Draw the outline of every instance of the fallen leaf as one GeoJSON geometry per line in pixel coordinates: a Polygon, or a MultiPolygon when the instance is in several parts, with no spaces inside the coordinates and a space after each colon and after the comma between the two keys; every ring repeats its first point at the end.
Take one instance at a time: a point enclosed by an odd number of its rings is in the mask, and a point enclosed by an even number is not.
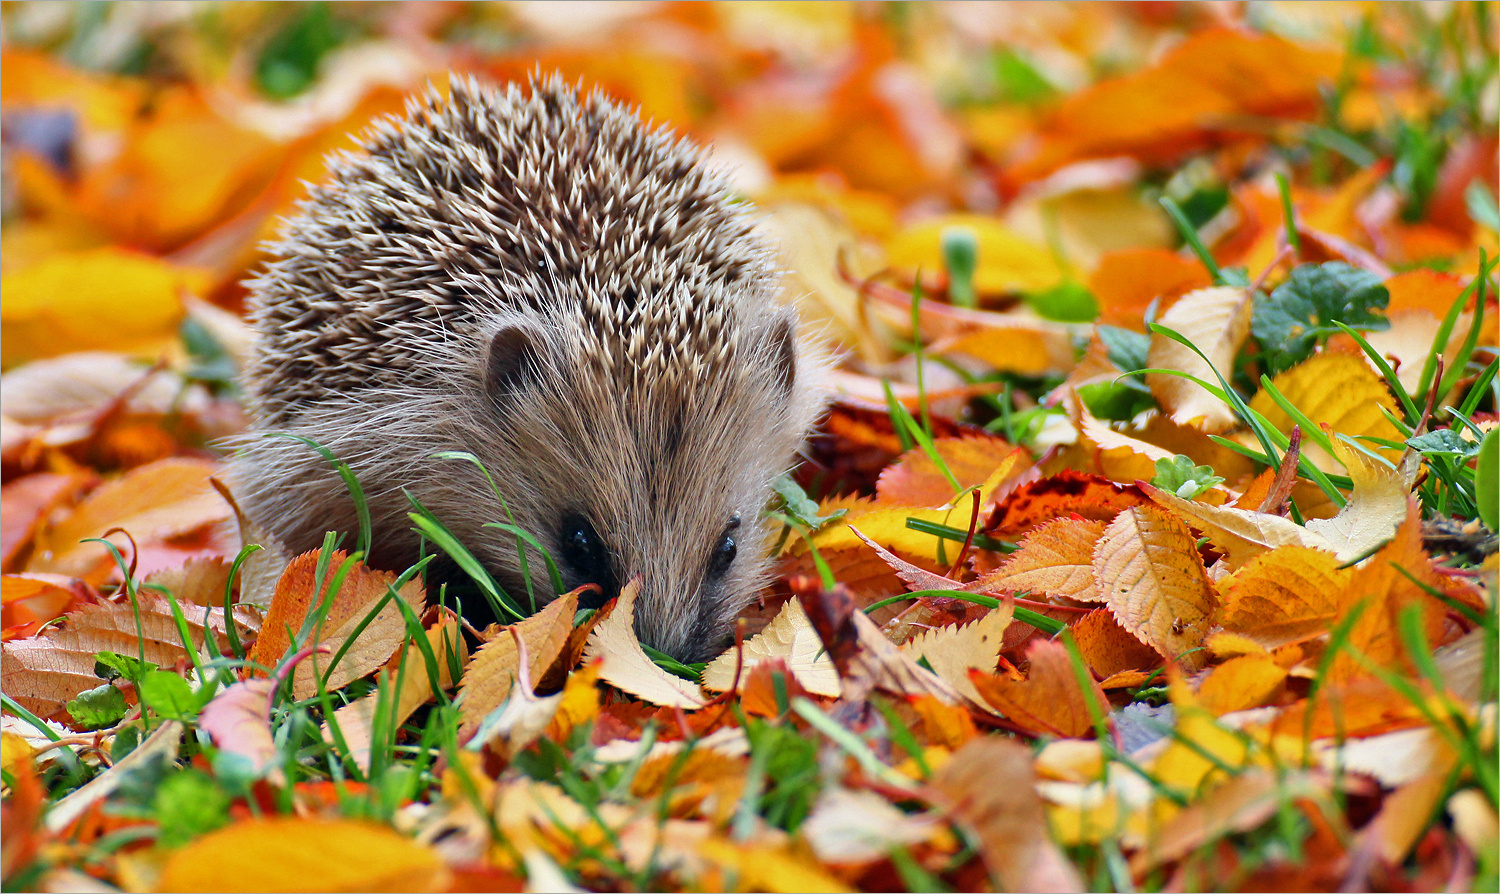
{"type": "MultiPolygon", "coordinates": [[[[917,447],[906,452],[881,472],[877,484],[877,499],[886,505],[941,506],[954,501],[955,491],[953,485],[923,447],[917,447]]],[[[932,446],[961,489],[982,485],[989,477],[1016,449],[1002,438],[986,435],[967,435],[959,437],[934,439],[932,446]]]]}
{"type": "MultiPolygon", "coordinates": [[[[277,666],[291,645],[290,636],[298,634],[309,615],[326,601],[329,606],[304,646],[327,646],[330,658],[337,654],[398,578],[394,573],[373,570],[358,562],[350,561],[343,551],[334,551],[328,559],[325,577],[315,589],[322,551],[311,551],[295,558],[281,577],[262,626],[262,633],[249,653],[249,659],[271,668],[277,666]],[[330,599],[329,592],[343,570],[343,576],[338,590],[330,599]]],[[[419,618],[425,607],[425,594],[420,579],[414,579],[402,586],[360,633],[337,666],[330,669],[316,653],[293,670],[292,696],[301,700],[317,693],[319,676],[325,677],[325,686],[330,692],[370,673],[386,662],[406,638],[406,620],[393,598],[402,599],[419,618]]]]}
{"type": "Polygon", "coordinates": [[[797,830],[822,862],[828,864],[861,864],[881,859],[897,847],[910,847],[930,839],[939,826],[931,815],[904,813],[879,794],[839,787],[826,790],[820,795],[811,813],[797,830]]]}
{"type": "MultiPolygon", "coordinates": [[[[1216,287],[1194,291],[1183,296],[1158,319],[1159,324],[1173,330],[1194,344],[1204,357],[1162,333],[1152,332],[1147,358],[1149,368],[1180,371],[1219,387],[1219,378],[1232,378],[1234,358],[1250,332],[1252,302],[1248,290],[1237,287],[1216,287]]],[[[1145,378],[1152,393],[1175,422],[1212,433],[1225,432],[1239,421],[1233,408],[1188,378],[1161,373],[1148,373],[1145,378]]]]}
{"type": "Polygon", "coordinates": [[[991,610],[980,620],[958,626],[949,626],[925,631],[901,647],[901,651],[913,659],[925,659],[932,671],[975,705],[983,706],[986,702],[970,681],[970,671],[977,671],[985,675],[992,675],[996,667],[1004,633],[1013,620],[1013,604],[1003,600],[1000,606],[991,610]]]}
{"type": "Polygon", "coordinates": [[[1309,519],[1306,524],[1307,530],[1324,539],[1341,562],[1348,562],[1365,555],[1390,539],[1405,515],[1409,489],[1400,471],[1352,447],[1340,440],[1333,440],[1333,454],[1347,470],[1354,486],[1352,496],[1332,519],[1309,519]]]}
{"type": "MultiPolygon", "coordinates": [[[[370,767],[372,741],[377,732],[374,728],[378,707],[383,697],[387,711],[381,719],[397,730],[417,708],[436,697],[423,653],[417,643],[410,643],[404,652],[391,660],[381,674],[376,690],[336,710],[334,716],[339,725],[347,751],[367,772],[370,767]]],[[[444,690],[454,685],[454,667],[465,667],[468,654],[464,637],[456,616],[446,612],[424,632],[436,661],[437,683],[444,690]]],[[[325,739],[335,741],[325,724],[325,739]]]]}
{"type": "Polygon", "coordinates": [[[1109,702],[1099,686],[1089,679],[1090,692],[1085,690],[1078,677],[1067,649],[1061,642],[1039,640],[1031,643],[1026,654],[1030,667],[1026,680],[1018,681],[990,673],[971,672],[969,676],[984,702],[1019,726],[1038,733],[1069,737],[1083,737],[1094,729],[1096,711],[1107,715],[1109,702]]]}
{"type": "MultiPolygon", "coordinates": [[[[837,699],[841,691],[837,673],[799,600],[791,599],[786,602],[771,623],[762,632],[743,643],[743,661],[740,668],[740,691],[744,690],[752,670],[763,662],[773,659],[782,659],[787,669],[808,692],[837,699]]],[[[741,662],[739,649],[731,647],[705,667],[701,680],[704,689],[716,692],[727,691],[734,683],[737,665],[741,662]]]]}
{"type": "Polygon", "coordinates": [[[644,652],[634,632],[634,606],[640,589],[639,580],[633,580],[622,589],[614,612],[596,627],[590,635],[584,655],[586,661],[601,657],[600,679],[621,690],[653,704],[688,709],[702,708],[706,700],[698,686],[661,669],[644,652]]]}
{"type": "Polygon", "coordinates": [[[1217,620],[1226,629],[1241,633],[1268,650],[1327,632],[1336,618],[1341,595],[1348,586],[1351,571],[1339,568],[1340,562],[1332,553],[1300,546],[1283,546],[1254,557],[1243,566],[1219,582],[1219,589],[1224,598],[1217,620]]]}
{"type": "Polygon", "coordinates": [[[1318,798],[1328,795],[1326,780],[1300,773],[1278,774],[1268,770],[1254,768],[1237,775],[1176,815],[1152,837],[1148,845],[1131,858],[1130,871],[1138,877],[1159,866],[1181,859],[1199,847],[1235,832],[1247,832],[1263,825],[1288,803],[1299,798],[1318,798]]]}
{"type": "Polygon", "coordinates": [[[960,748],[934,777],[930,786],[943,806],[976,836],[982,858],[998,890],[1048,892],[1083,891],[1083,881],[1049,836],[1047,819],[1035,787],[1036,782],[1029,749],[1020,743],[994,736],[982,736],[960,748]]]}
{"type": "Polygon", "coordinates": [[[1098,679],[1106,680],[1122,672],[1149,669],[1160,663],[1161,657],[1158,652],[1123,628],[1107,608],[1101,608],[1084,615],[1069,627],[1085,663],[1098,679]]]}
{"type": "Polygon", "coordinates": [[[1229,570],[1240,568],[1255,557],[1280,547],[1299,546],[1311,549],[1324,548],[1328,545],[1324,539],[1292,521],[1277,515],[1225,506],[1214,506],[1187,500],[1144,483],[1140,489],[1157,503],[1190,523],[1205,534],[1216,548],[1224,552],[1229,570]]]}
{"type": "MultiPolygon", "coordinates": [[[[99,543],[81,543],[86,538],[101,538],[113,527],[129,531],[138,547],[189,533],[228,519],[231,511],[208,481],[220,470],[216,463],[197,459],[169,458],[133,470],[91,492],[66,519],[39,534],[34,554],[27,570],[70,575],[97,583],[109,576],[116,567],[109,551],[99,543]]],[[[129,541],[118,533],[106,538],[128,553],[129,541]]]]}
{"type": "Polygon", "coordinates": [[[464,670],[461,691],[461,736],[469,736],[487,716],[510,698],[519,667],[520,656],[512,630],[519,635],[526,648],[529,680],[533,688],[539,684],[547,670],[562,653],[573,631],[572,622],[577,610],[578,592],[574,591],[557,598],[534,615],[499,631],[474,653],[464,670]]]}
{"type": "Polygon", "coordinates": [[[1193,535],[1185,525],[1167,513],[1151,507],[1143,506],[1124,510],[1106,530],[1095,551],[1095,572],[1098,586],[1116,619],[1130,632],[1159,651],[1164,657],[1191,665],[1202,665],[1200,653],[1185,654],[1202,644],[1217,602],[1213,584],[1209,581],[1193,535]]]}
{"type": "Polygon", "coordinates": [[[973,275],[973,287],[978,294],[995,296],[1020,292],[1038,292],[1057,284],[1062,277],[1057,264],[1044,247],[1016,235],[995,218],[973,214],[949,214],[912,225],[894,236],[886,245],[888,265],[914,272],[919,270],[929,275],[945,269],[942,245],[945,233],[958,230],[970,233],[977,244],[977,265],[973,275]]]}
{"type": "Polygon", "coordinates": [[[82,786],[51,805],[45,816],[45,823],[48,830],[55,834],[66,829],[92,806],[104,800],[129,780],[131,775],[159,761],[170,764],[176,759],[185,729],[183,724],[175,720],[164,722],[138,744],[128,755],[82,786]]]}
{"type": "Polygon", "coordinates": [[[256,678],[233,684],[223,690],[205,705],[199,715],[199,727],[210,736],[217,748],[224,752],[239,755],[248,761],[251,774],[255,776],[275,768],[273,780],[279,785],[285,783],[279,768],[281,756],[274,742],[271,726],[271,695],[279,681],[272,678],[256,678]]]}
{"type": "Polygon", "coordinates": [[[930,695],[947,704],[959,704],[963,699],[951,685],[921,665],[891,642],[865,613],[856,607],[846,591],[840,587],[801,597],[804,608],[827,653],[838,671],[844,700],[854,702],[864,700],[874,688],[905,696],[930,695]]]}
{"type": "Polygon", "coordinates": [[[813,861],[786,848],[740,843],[714,836],[699,843],[699,854],[703,859],[727,872],[738,888],[788,894],[799,892],[841,892],[851,890],[813,861]]]}
{"type": "Polygon", "coordinates": [[[1106,252],[1088,277],[1087,285],[1101,306],[1101,323],[1141,330],[1144,313],[1153,301],[1160,299],[1163,308],[1170,308],[1172,302],[1188,292],[1210,286],[1212,281],[1202,264],[1162,248],[1133,248],[1106,252]]]}
{"type": "Polygon", "coordinates": [[[978,579],[977,590],[984,591],[1003,589],[1031,592],[1038,595],[1063,597],[1084,602],[1095,602],[1104,600],[1095,584],[1093,559],[1095,546],[1104,533],[1106,525],[1103,521],[1059,518],[1034,528],[1020,543],[1020,548],[995,570],[978,579]]]}
{"type": "MultiPolygon", "coordinates": [[[[1400,442],[1403,436],[1382,412],[1382,408],[1399,419],[1400,411],[1383,380],[1359,358],[1348,354],[1323,352],[1273,377],[1272,384],[1288,402],[1314,423],[1350,437],[1374,437],[1400,442]]],[[[1254,395],[1249,402],[1250,409],[1261,414],[1272,427],[1288,434],[1296,421],[1263,390],[1254,395]]],[[[1337,470],[1336,459],[1304,436],[1302,453],[1325,471],[1337,470]]],[[[1259,448],[1250,436],[1240,435],[1242,441],[1259,448]]]]}
{"type": "Polygon", "coordinates": [[[8,641],[34,635],[43,625],[69,611],[80,598],[97,602],[97,597],[87,585],[75,579],[54,575],[7,575],[0,577],[0,596],[3,639],[8,641]]]}
{"type": "Polygon", "coordinates": [[[1216,715],[1266,705],[1287,677],[1287,671],[1276,663],[1269,655],[1243,655],[1229,660],[1211,670],[1199,687],[1198,698],[1203,708],[1216,715]]]}
{"type": "Polygon", "coordinates": [[[174,892],[213,890],[247,892],[303,891],[308,890],[386,892],[444,890],[447,872],[437,853],[384,826],[357,820],[286,817],[266,817],[242,821],[208,834],[170,853],[162,869],[158,890],[174,892]]]}
{"type": "Polygon", "coordinates": [[[1022,534],[1043,523],[1075,514],[1085,519],[1108,522],[1124,509],[1147,501],[1133,485],[1122,485],[1103,477],[1066,469],[1058,474],[1021,485],[997,506],[994,518],[983,532],[995,536],[1010,537],[1022,534]]]}

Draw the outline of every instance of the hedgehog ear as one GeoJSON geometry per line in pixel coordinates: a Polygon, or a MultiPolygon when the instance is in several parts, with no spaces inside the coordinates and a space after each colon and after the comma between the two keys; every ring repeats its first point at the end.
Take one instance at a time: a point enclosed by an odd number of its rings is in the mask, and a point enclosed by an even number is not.
{"type": "Polygon", "coordinates": [[[796,316],[789,310],[777,316],[772,326],[769,343],[777,395],[784,402],[789,401],[792,393],[796,378],[796,316]]]}
{"type": "Polygon", "coordinates": [[[530,378],[537,365],[539,349],[538,334],[533,327],[522,324],[506,324],[492,336],[488,354],[485,388],[488,395],[497,400],[521,389],[530,378]]]}

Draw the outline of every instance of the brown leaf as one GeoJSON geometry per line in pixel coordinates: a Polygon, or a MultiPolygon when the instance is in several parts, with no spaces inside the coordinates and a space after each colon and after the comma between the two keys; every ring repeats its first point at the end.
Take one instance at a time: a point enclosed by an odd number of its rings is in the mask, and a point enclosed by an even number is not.
{"type": "Polygon", "coordinates": [[[464,670],[460,695],[463,703],[461,736],[469,736],[490,712],[505,703],[510,696],[519,668],[520,656],[512,630],[519,634],[526,647],[529,680],[533,688],[540,683],[547,670],[564,650],[573,631],[572,620],[577,611],[578,591],[558,597],[536,614],[498,632],[474,653],[464,670]]]}
{"type": "Polygon", "coordinates": [[[1130,632],[1159,651],[1164,657],[1201,666],[1201,653],[1185,654],[1203,643],[1217,599],[1198,552],[1195,539],[1186,526],[1162,510],[1142,505],[1124,511],[1110,524],[1095,551],[1095,571],[1098,585],[1115,617],[1130,632]]]}
{"type": "Polygon", "coordinates": [[[1090,679],[1088,692],[1081,685],[1066,646],[1056,641],[1037,640],[1028,647],[1029,672],[1026,681],[1017,681],[1000,675],[971,672],[970,678],[984,701],[1020,727],[1040,733],[1069,737],[1083,737],[1094,729],[1094,710],[1107,713],[1109,703],[1100,687],[1090,679]]]}
{"type": "MultiPolygon", "coordinates": [[[[136,616],[129,602],[87,605],[67,616],[63,626],[48,629],[40,635],[7,643],[0,653],[4,691],[29,710],[46,719],[68,720],[62,706],[80,693],[102,683],[94,674],[95,654],[106,650],[137,657],[143,647],[146,661],[168,668],[188,657],[167,599],[145,591],[138,595],[140,625],[145,638],[138,638],[136,616]]],[[[189,608],[183,610],[193,647],[202,648],[205,620],[221,652],[230,649],[221,609],[189,608]]],[[[247,639],[250,631],[245,622],[254,616],[237,609],[234,620],[247,639]]]]}
{"type": "MultiPolygon", "coordinates": [[[[335,551],[330,557],[324,579],[315,593],[321,551],[313,551],[296,557],[279,580],[259,637],[248,658],[274,668],[292,644],[288,634],[297,635],[308,615],[324,602],[341,570],[348,566],[339,589],[332,597],[325,615],[306,645],[324,645],[336,654],[398,577],[348,560],[344,551],[335,551]]],[[[330,692],[366,675],[387,661],[406,638],[405,616],[393,600],[387,602],[363,630],[330,675],[324,656],[315,655],[294,670],[292,690],[295,699],[308,698],[317,692],[317,677],[327,674],[326,687],[330,692]]],[[[418,617],[425,609],[425,594],[420,579],[413,579],[401,587],[396,596],[406,602],[418,617]]]]}
{"type": "Polygon", "coordinates": [[[1047,820],[1037,791],[1030,750],[1017,742],[995,736],[980,736],[959,749],[934,777],[931,784],[934,800],[949,809],[953,818],[971,830],[979,842],[983,860],[998,889],[1014,891],[1059,892],[1084,890],[1082,880],[1049,836],[1047,820]]]}
{"type": "Polygon", "coordinates": [[[1071,625],[1070,629],[1083,660],[1101,681],[1121,672],[1149,669],[1160,663],[1161,657],[1158,652],[1125,630],[1106,607],[1088,613],[1071,625]]]}
{"type": "Polygon", "coordinates": [[[804,608],[839,673],[844,699],[851,702],[863,701],[874,688],[902,695],[930,694],[949,705],[961,702],[960,694],[941,678],[919,665],[890,641],[863,611],[858,610],[841,586],[832,590],[802,597],[804,608]]]}

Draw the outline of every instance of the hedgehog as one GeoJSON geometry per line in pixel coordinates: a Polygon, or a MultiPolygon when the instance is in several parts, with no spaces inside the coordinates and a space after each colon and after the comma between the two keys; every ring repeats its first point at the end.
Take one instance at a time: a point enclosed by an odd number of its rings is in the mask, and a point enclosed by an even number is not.
{"type": "MultiPolygon", "coordinates": [[[[353,471],[367,500],[373,535],[369,563],[398,571],[417,561],[425,547],[409,516],[414,501],[432,513],[513,596],[526,594],[523,561],[535,586],[548,579],[538,545],[553,559],[565,591],[593,583],[583,604],[597,606],[639,575],[635,629],[640,640],[682,660],[700,660],[723,648],[736,617],[766,582],[774,528],[763,515],[775,478],[791,467],[824,406],[827,359],[799,329],[795,309],[779,302],[775,251],[755,230],[756,220],[698,148],[596,91],[533,75],[525,86],[492,87],[463,76],[408,103],[404,116],[374,123],[355,151],[331,156],[327,180],[311,190],[269,248],[271,259],[247,284],[255,344],[241,381],[252,423],[232,462],[231,479],[248,515],[295,552],[315,549],[328,531],[358,531],[356,503],[334,466],[291,434],[323,445],[353,471]],[[503,521],[531,534],[534,546],[495,526],[503,521]],[[440,454],[471,453],[477,465],[440,454]]],[[[469,598],[463,612],[473,624],[488,620],[483,600],[469,598]]],[[[463,578],[449,560],[446,579],[463,578]]]]}

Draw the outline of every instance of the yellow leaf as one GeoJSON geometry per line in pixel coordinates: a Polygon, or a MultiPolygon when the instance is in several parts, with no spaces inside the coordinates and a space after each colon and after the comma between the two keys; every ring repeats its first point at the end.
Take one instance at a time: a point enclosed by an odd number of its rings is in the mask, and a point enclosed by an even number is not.
{"type": "MultiPolygon", "coordinates": [[[[1183,296],[1162,315],[1159,322],[1188,339],[1203,353],[1203,357],[1162,333],[1151,334],[1147,360],[1148,367],[1182,371],[1213,385],[1219,385],[1219,375],[1227,379],[1232,375],[1234,358],[1250,331],[1252,304],[1247,289],[1235,287],[1214,287],[1195,291],[1183,296]]],[[[1225,432],[1236,424],[1237,418],[1230,406],[1188,378],[1152,372],[1146,376],[1147,386],[1175,422],[1212,433],[1225,432]]]]}
{"type": "Polygon", "coordinates": [[[161,874],[159,890],[171,892],[214,891],[255,892],[306,891],[371,892],[436,891],[445,889],[447,873],[439,854],[382,825],[352,820],[328,820],[275,817],[241,822],[208,834],[171,854],[161,874]]]}
{"type": "Polygon", "coordinates": [[[22,763],[30,760],[35,753],[35,749],[20,735],[7,730],[0,734],[0,766],[6,773],[15,774],[22,763]]]}
{"type": "Polygon", "coordinates": [[[986,591],[1002,588],[1068,598],[1088,602],[1101,602],[1103,598],[1095,585],[1093,559],[1094,548],[1106,528],[1102,521],[1059,518],[1037,527],[1022,540],[1019,549],[998,568],[978,581],[978,589],[986,591]]]}
{"type": "Polygon", "coordinates": [[[886,247],[888,263],[892,266],[929,276],[945,270],[942,247],[944,234],[951,229],[968,230],[977,241],[977,267],[972,281],[976,292],[987,295],[1040,291],[1055,285],[1061,280],[1061,273],[1047,248],[1017,235],[995,218],[976,214],[947,214],[909,227],[892,238],[886,247]]]}
{"type": "Polygon", "coordinates": [[[598,662],[591,662],[568,676],[554,715],[545,733],[555,741],[564,741],[573,729],[594,719],[600,710],[599,692],[596,685],[599,675],[598,662]]]}
{"type": "MultiPolygon", "coordinates": [[[[1369,436],[1399,441],[1403,438],[1395,427],[1381,412],[1382,408],[1398,416],[1396,403],[1382,380],[1359,357],[1338,353],[1323,353],[1275,376],[1271,382],[1285,399],[1314,423],[1351,437],[1369,436]]],[[[1289,433],[1295,421],[1264,390],[1250,400],[1249,407],[1264,416],[1271,426],[1284,433],[1289,433]]],[[[1332,457],[1304,434],[1302,452],[1323,470],[1337,469],[1332,457]]]]}
{"type": "Polygon", "coordinates": [[[1268,655],[1244,655],[1230,660],[1212,670],[1199,687],[1198,698],[1205,709],[1216,715],[1261,706],[1275,693],[1287,676],[1287,671],[1281,667],[1268,655]]]}
{"type": "Polygon", "coordinates": [[[599,678],[619,689],[653,704],[688,709],[700,708],[706,701],[699,686],[661,670],[644,652],[634,630],[634,606],[640,590],[640,579],[634,579],[621,590],[616,607],[590,634],[585,652],[585,659],[603,658],[599,678]]]}
{"type": "MultiPolygon", "coordinates": [[[[762,662],[774,658],[781,658],[798,682],[811,693],[836,698],[842,691],[835,669],[798,599],[793,598],[787,601],[771,623],[761,632],[743,644],[743,663],[739,676],[741,688],[748,681],[750,670],[762,662]]],[[[727,691],[734,682],[739,650],[732,646],[705,667],[701,679],[704,689],[719,692],[727,691]]]]}
{"type": "Polygon", "coordinates": [[[999,317],[987,321],[983,328],[963,336],[934,350],[944,354],[963,354],[984,362],[996,370],[1027,375],[1061,374],[1069,371],[1074,365],[1074,350],[1071,332],[1065,326],[1027,317],[999,317]]]}
{"type": "Polygon", "coordinates": [[[768,891],[777,894],[793,894],[797,892],[842,892],[850,889],[812,860],[796,854],[785,848],[766,845],[748,845],[715,837],[699,843],[699,855],[705,860],[731,873],[740,890],[768,891]]]}
{"type": "Polygon", "coordinates": [[[1347,469],[1354,486],[1350,499],[1333,519],[1310,519],[1306,524],[1307,530],[1326,540],[1341,562],[1348,562],[1365,555],[1388,540],[1405,516],[1409,489],[1400,471],[1335,438],[1332,443],[1334,455],[1347,469]]]}
{"type": "Polygon", "coordinates": [[[1339,568],[1340,561],[1329,552],[1293,545],[1281,547],[1255,557],[1219,583],[1225,599],[1217,622],[1229,630],[1241,633],[1268,650],[1327,632],[1336,617],[1341,596],[1348,584],[1351,571],[1339,568]]]}
{"type": "Polygon", "coordinates": [[[1192,532],[1179,520],[1153,507],[1141,506],[1123,510],[1106,530],[1095,551],[1094,566],[1098,586],[1115,617],[1130,633],[1158,650],[1164,657],[1190,664],[1201,664],[1200,652],[1182,656],[1202,644],[1217,600],[1212,583],[1208,579],[1192,532]]]}
{"type": "Polygon", "coordinates": [[[0,308],[0,350],[7,366],[71,351],[112,350],[153,356],[176,339],[176,328],[183,315],[180,295],[203,288],[203,276],[156,258],[112,246],[72,252],[61,252],[18,271],[5,273],[0,282],[5,299],[0,308]]]}
{"type": "Polygon", "coordinates": [[[576,591],[557,598],[534,615],[499,631],[474,654],[463,674],[461,724],[465,735],[476,729],[486,716],[509,699],[520,661],[520,656],[512,630],[519,635],[527,650],[530,683],[535,687],[547,669],[559,656],[573,630],[572,622],[577,609],[578,595],[576,591]]]}
{"type": "Polygon", "coordinates": [[[952,625],[925,631],[900,648],[913,659],[924,658],[936,674],[977,705],[984,705],[984,701],[969,679],[969,672],[976,669],[986,675],[993,674],[997,665],[1003,634],[1012,621],[1014,607],[1007,600],[978,620],[965,625],[952,625]]]}

